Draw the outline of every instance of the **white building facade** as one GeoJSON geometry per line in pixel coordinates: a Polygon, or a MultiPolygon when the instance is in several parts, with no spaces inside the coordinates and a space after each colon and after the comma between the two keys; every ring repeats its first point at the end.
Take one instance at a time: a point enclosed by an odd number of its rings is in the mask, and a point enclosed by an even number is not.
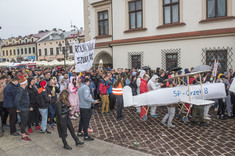
{"type": "Polygon", "coordinates": [[[85,32],[85,37],[86,41],[96,37],[95,65],[101,58],[106,65],[112,64],[114,68],[131,68],[133,67],[140,68],[144,66],[150,66],[153,70],[157,67],[167,70],[179,65],[183,68],[188,68],[203,64],[212,65],[216,59],[220,62],[219,71],[223,72],[235,66],[235,1],[231,0],[84,0],[85,32]]]}

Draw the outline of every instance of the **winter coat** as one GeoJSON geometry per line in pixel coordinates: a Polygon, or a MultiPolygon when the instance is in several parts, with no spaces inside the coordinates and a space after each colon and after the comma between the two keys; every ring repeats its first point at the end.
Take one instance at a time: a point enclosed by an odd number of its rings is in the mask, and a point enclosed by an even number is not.
{"type": "Polygon", "coordinates": [[[38,107],[42,109],[44,109],[48,108],[50,101],[50,97],[49,97],[47,92],[44,88],[44,91],[41,87],[38,91],[38,107]]]}
{"type": "Polygon", "coordinates": [[[72,81],[74,78],[75,77],[70,77],[70,82],[68,86],[69,95],[68,100],[69,98],[70,105],[77,106],[75,105],[79,105],[79,100],[77,88],[80,86],[75,87],[72,82],[72,81]]]}
{"type": "Polygon", "coordinates": [[[155,90],[159,89],[160,87],[160,83],[156,83],[155,81],[157,77],[158,78],[157,74],[156,76],[155,74],[148,82],[147,87],[148,85],[148,91],[155,90]]]}
{"type": "Polygon", "coordinates": [[[5,86],[1,86],[0,89],[0,102],[3,102],[4,98],[4,92],[5,86]]]}
{"type": "Polygon", "coordinates": [[[140,94],[147,92],[148,92],[147,81],[141,78],[140,90],[140,94]]]}
{"type": "Polygon", "coordinates": [[[28,86],[26,88],[27,93],[28,91],[30,103],[30,107],[36,107],[38,104],[38,91],[37,90],[33,85],[31,89],[30,87],[30,84],[33,79],[32,78],[28,78],[28,86]]]}
{"type": "Polygon", "coordinates": [[[136,82],[137,84],[137,94],[140,94],[140,90],[141,78],[143,78],[144,74],[146,74],[146,71],[145,70],[141,70],[139,77],[136,82]]]}
{"type": "Polygon", "coordinates": [[[15,99],[14,103],[16,104],[13,104],[17,107],[15,108],[20,111],[24,111],[29,110],[30,105],[29,96],[28,92],[24,89],[21,87],[20,86],[17,90],[15,99]]]}
{"type": "Polygon", "coordinates": [[[89,88],[90,88],[90,92],[92,96],[93,98],[94,96],[94,92],[96,88],[95,84],[92,80],[91,78],[89,88]],[[93,88],[93,92],[92,90],[93,88]]]}
{"type": "Polygon", "coordinates": [[[65,138],[67,135],[67,127],[73,128],[71,121],[69,117],[69,115],[70,109],[69,111],[70,106],[66,106],[61,102],[63,101],[60,101],[56,103],[56,121],[58,133],[60,138],[65,138]]]}
{"type": "Polygon", "coordinates": [[[99,90],[100,94],[105,95],[107,95],[107,91],[110,86],[111,85],[106,85],[106,83],[104,80],[101,84],[100,82],[99,90]]]}
{"type": "Polygon", "coordinates": [[[83,85],[79,86],[78,94],[79,96],[79,107],[82,108],[90,109],[91,107],[91,103],[93,103],[96,101],[90,97],[90,91],[89,87],[85,84],[81,84],[83,85]]]}
{"type": "Polygon", "coordinates": [[[137,85],[135,81],[133,81],[130,83],[130,87],[132,88],[132,93],[133,97],[135,95],[137,95],[137,85]]]}
{"type": "Polygon", "coordinates": [[[3,107],[6,108],[15,108],[16,106],[14,102],[15,102],[16,92],[18,88],[17,86],[10,82],[5,88],[4,93],[4,102],[3,107]]]}
{"type": "MultiPolygon", "coordinates": [[[[55,86],[55,96],[53,96],[51,95],[51,99],[49,104],[47,105],[51,104],[55,104],[57,99],[56,93],[60,93],[60,92],[59,88],[55,86]]],[[[48,94],[51,94],[51,90],[52,92],[53,87],[49,85],[47,85],[45,89],[46,89],[48,94]]]]}

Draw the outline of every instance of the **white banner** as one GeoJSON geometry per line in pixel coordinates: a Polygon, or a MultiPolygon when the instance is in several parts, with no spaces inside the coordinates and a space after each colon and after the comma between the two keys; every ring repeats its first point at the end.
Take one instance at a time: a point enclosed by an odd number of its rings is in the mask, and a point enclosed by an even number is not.
{"type": "MultiPolygon", "coordinates": [[[[152,106],[160,106],[172,104],[176,104],[181,101],[186,101],[186,99],[189,99],[189,94],[188,87],[186,86],[180,86],[172,88],[164,88],[138,95],[134,96],[132,96],[132,91],[130,87],[127,86],[123,88],[124,107],[135,106],[147,106],[145,105],[152,106]]],[[[203,93],[201,89],[201,85],[190,85],[190,93],[192,101],[196,101],[192,104],[200,105],[203,101],[204,100],[198,101],[193,99],[203,99],[202,96],[202,92],[205,100],[209,100],[218,99],[226,97],[225,88],[224,84],[222,83],[206,83],[202,85],[203,91],[203,93]]]]}
{"type": "Polygon", "coordinates": [[[89,70],[92,67],[93,63],[94,56],[95,44],[95,39],[84,43],[74,44],[74,54],[75,68],[75,72],[81,72],[89,70]]]}

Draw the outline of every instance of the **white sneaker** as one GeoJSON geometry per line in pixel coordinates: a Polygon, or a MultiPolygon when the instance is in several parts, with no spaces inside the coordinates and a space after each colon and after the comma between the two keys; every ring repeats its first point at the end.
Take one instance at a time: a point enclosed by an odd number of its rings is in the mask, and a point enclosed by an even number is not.
{"type": "Polygon", "coordinates": [[[211,118],[207,116],[204,116],[204,119],[207,120],[211,120],[211,118]]]}
{"type": "Polygon", "coordinates": [[[79,117],[79,114],[76,112],[74,115],[75,117],[79,117]]]}
{"type": "Polygon", "coordinates": [[[166,123],[162,121],[161,122],[165,127],[166,125],[166,123]]]}
{"type": "Polygon", "coordinates": [[[172,124],[168,124],[167,126],[171,128],[174,128],[176,126],[172,124]]]}
{"type": "Polygon", "coordinates": [[[77,119],[75,116],[70,116],[70,119],[74,120],[77,119]]]}

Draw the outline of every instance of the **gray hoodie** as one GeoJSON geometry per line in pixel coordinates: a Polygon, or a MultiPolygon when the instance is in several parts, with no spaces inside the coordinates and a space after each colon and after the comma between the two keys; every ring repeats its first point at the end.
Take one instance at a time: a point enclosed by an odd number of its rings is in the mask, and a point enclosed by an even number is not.
{"type": "Polygon", "coordinates": [[[147,84],[148,88],[148,91],[160,89],[160,83],[156,83],[155,81],[158,77],[159,76],[155,75],[148,81],[148,86],[147,84]]]}
{"type": "Polygon", "coordinates": [[[91,104],[96,102],[95,101],[95,100],[91,98],[90,91],[89,85],[88,87],[86,84],[82,84],[79,88],[78,90],[79,102],[79,107],[82,108],[90,109],[91,108],[91,104]]]}

